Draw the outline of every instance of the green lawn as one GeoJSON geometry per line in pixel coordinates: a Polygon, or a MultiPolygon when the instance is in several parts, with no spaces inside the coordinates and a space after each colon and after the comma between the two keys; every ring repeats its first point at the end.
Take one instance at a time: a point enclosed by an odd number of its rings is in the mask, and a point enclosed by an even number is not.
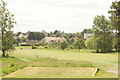
{"type": "Polygon", "coordinates": [[[111,77],[117,77],[116,70],[117,72],[118,66],[118,53],[105,53],[107,54],[99,53],[91,53],[91,50],[81,50],[81,51],[73,49],[69,50],[52,49],[47,49],[41,48],[35,49],[31,49],[31,47],[23,47],[22,51],[20,48],[21,47],[17,47],[15,52],[13,52],[9,55],[14,57],[16,58],[7,58],[9,59],[3,58],[3,75],[9,74],[9,73],[17,70],[18,69],[22,68],[26,66],[41,67],[95,67],[100,69],[100,70],[96,76],[93,77],[100,77],[104,78],[111,77]],[[116,74],[113,74],[114,73],[116,74]]]}

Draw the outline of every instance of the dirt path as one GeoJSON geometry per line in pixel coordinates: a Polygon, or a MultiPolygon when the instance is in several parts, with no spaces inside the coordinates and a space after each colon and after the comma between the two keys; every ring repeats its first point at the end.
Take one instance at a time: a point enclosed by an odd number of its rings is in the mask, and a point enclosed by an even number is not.
{"type": "Polygon", "coordinates": [[[108,70],[105,72],[109,72],[114,74],[118,74],[118,70],[108,70]]]}

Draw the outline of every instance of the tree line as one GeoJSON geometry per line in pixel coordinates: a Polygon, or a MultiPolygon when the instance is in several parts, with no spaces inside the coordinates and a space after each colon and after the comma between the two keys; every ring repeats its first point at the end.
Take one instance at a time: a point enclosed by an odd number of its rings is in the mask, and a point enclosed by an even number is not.
{"type": "MultiPolygon", "coordinates": [[[[28,38],[26,38],[22,37],[20,41],[18,38],[18,42],[23,41],[23,42],[29,40],[36,40],[40,41],[41,40],[45,37],[66,37],[64,38],[69,39],[73,37],[84,38],[84,33],[93,33],[92,30],[93,29],[85,29],[81,32],[73,33],[67,33],[57,30],[56,30],[52,32],[53,31],[49,32],[44,31],[38,32],[32,32],[28,31],[27,34],[28,32],[28,38]]],[[[21,32],[17,32],[18,33],[16,33],[18,37],[19,35],[23,33],[21,32]]]]}

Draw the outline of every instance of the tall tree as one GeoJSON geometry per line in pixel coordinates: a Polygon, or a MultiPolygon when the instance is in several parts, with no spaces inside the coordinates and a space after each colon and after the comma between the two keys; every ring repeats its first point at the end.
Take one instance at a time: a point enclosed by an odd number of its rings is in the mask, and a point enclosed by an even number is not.
{"type": "Polygon", "coordinates": [[[96,52],[100,52],[98,51],[102,52],[106,52],[111,51],[113,46],[112,37],[111,30],[109,25],[109,21],[104,17],[106,16],[101,15],[103,16],[96,16],[94,20],[93,21],[93,25],[94,23],[93,28],[95,40],[95,46],[96,52]]]}
{"type": "Polygon", "coordinates": [[[2,52],[3,52],[2,56],[5,57],[9,55],[6,53],[14,49],[13,42],[13,38],[11,28],[13,28],[13,24],[15,23],[14,19],[14,15],[11,14],[7,8],[6,10],[6,3],[2,0],[0,0],[0,26],[1,30],[2,42],[2,52]]]}
{"type": "Polygon", "coordinates": [[[110,8],[111,8],[111,10],[107,12],[111,14],[110,18],[111,24],[112,29],[115,30],[116,30],[116,43],[117,43],[116,47],[116,51],[120,52],[120,1],[114,1],[116,2],[112,2],[112,4],[110,8]]]}

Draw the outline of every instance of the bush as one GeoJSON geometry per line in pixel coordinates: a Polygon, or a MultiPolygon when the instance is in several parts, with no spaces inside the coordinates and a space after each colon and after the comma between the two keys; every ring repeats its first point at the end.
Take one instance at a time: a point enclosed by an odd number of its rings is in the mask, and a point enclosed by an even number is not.
{"type": "Polygon", "coordinates": [[[44,48],[48,48],[46,45],[44,48]]]}
{"type": "Polygon", "coordinates": [[[50,43],[50,46],[53,48],[57,48],[61,45],[60,44],[59,42],[52,41],[54,42],[50,43]]]}
{"type": "Polygon", "coordinates": [[[34,45],[32,45],[32,49],[36,49],[38,48],[34,45]]]}
{"type": "Polygon", "coordinates": [[[8,66],[10,67],[14,67],[15,65],[16,64],[12,63],[8,66]]]}
{"type": "Polygon", "coordinates": [[[68,47],[68,45],[66,41],[63,41],[62,43],[61,41],[60,48],[64,50],[64,49],[68,47]]]}
{"type": "Polygon", "coordinates": [[[68,48],[73,49],[74,49],[74,46],[71,46],[68,48]]]}

